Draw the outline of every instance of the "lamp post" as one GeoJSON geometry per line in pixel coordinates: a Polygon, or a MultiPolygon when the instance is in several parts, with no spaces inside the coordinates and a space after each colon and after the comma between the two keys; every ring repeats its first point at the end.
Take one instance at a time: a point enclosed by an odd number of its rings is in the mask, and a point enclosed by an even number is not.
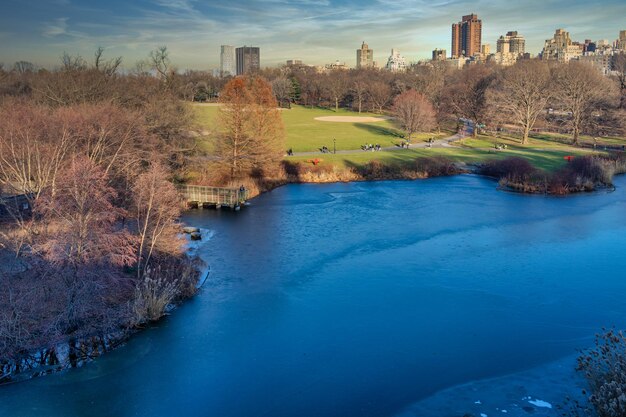
{"type": "Polygon", "coordinates": [[[336,154],[336,140],[337,139],[333,138],[333,153],[336,154]]]}

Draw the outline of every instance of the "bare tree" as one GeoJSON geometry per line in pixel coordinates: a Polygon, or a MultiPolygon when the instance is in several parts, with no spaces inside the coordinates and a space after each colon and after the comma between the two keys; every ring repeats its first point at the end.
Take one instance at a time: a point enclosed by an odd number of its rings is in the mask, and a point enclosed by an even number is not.
{"type": "Polygon", "coordinates": [[[612,98],[615,92],[614,86],[611,81],[590,65],[580,62],[572,61],[556,68],[555,75],[555,106],[569,115],[568,120],[572,133],[574,145],[578,143],[578,139],[584,128],[585,124],[593,119],[594,113],[598,113],[612,98]]]}
{"type": "Polygon", "coordinates": [[[159,77],[167,83],[169,83],[171,74],[171,61],[169,57],[169,52],[166,46],[160,46],[150,52],[149,56],[152,69],[157,73],[159,77]]]}
{"type": "Polygon", "coordinates": [[[96,49],[94,62],[94,68],[99,71],[109,76],[111,76],[115,74],[119,68],[122,62],[122,56],[107,60],[104,59],[104,48],[100,46],[96,49]]]}
{"type": "Polygon", "coordinates": [[[86,70],[88,66],[86,61],[79,55],[71,55],[66,52],[65,51],[61,57],[62,67],[63,71],[69,71],[67,72],[78,71],[86,70]]]}
{"type": "Polygon", "coordinates": [[[343,71],[339,70],[335,70],[326,75],[324,80],[324,84],[325,88],[330,100],[334,102],[335,111],[338,111],[339,105],[340,100],[342,100],[348,90],[348,84],[346,75],[343,71]]]}
{"type": "Polygon", "coordinates": [[[459,117],[463,117],[470,120],[474,123],[473,136],[476,137],[478,133],[478,125],[484,122],[487,115],[488,106],[487,97],[487,91],[494,77],[493,69],[485,65],[473,65],[455,73],[455,77],[449,85],[446,91],[446,102],[450,113],[455,114],[459,117]]]}
{"type": "Polygon", "coordinates": [[[135,259],[132,241],[125,230],[119,230],[114,226],[123,213],[122,210],[114,206],[113,202],[116,197],[116,192],[109,184],[109,180],[105,172],[92,161],[85,157],[76,157],[60,174],[55,194],[45,191],[35,209],[49,226],[44,240],[36,246],[46,259],[55,265],[76,267],[95,262],[107,262],[117,265],[131,265],[135,259]]]}
{"type": "Polygon", "coordinates": [[[399,121],[403,129],[406,131],[408,140],[411,139],[412,134],[421,131],[429,131],[435,126],[435,116],[433,107],[427,98],[414,90],[408,90],[394,98],[393,113],[397,121],[399,121]]]}
{"type": "Polygon", "coordinates": [[[14,71],[18,73],[19,74],[23,74],[30,73],[34,72],[35,68],[34,64],[30,62],[26,61],[16,61],[14,65],[14,71]]]}
{"type": "Polygon", "coordinates": [[[552,94],[550,69],[544,62],[537,60],[522,60],[513,66],[506,69],[490,91],[490,97],[494,112],[502,116],[504,120],[512,122],[520,127],[522,134],[521,144],[527,144],[529,135],[539,116],[543,113],[552,94]]]}
{"type": "Polygon", "coordinates": [[[358,113],[362,113],[362,106],[368,95],[368,82],[362,77],[358,77],[353,81],[351,90],[357,103],[358,113]]]}
{"type": "Polygon", "coordinates": [[[375,81],[369,84],[368,91],[368,96],[371,101],[374,108],[373,110],[379,113],[383,113],[383,108],[390,102],[391,98],[391,89],[389,85],[383,81],[375,81]]]}
{"type": "Polygon", "coordinates": [[[622,53],[613,56],[612,69],[615,73],[615,76],[619,85],[620,93],[620,106],[622,109],[626,109],[626,54],[622,53]]]}
{"type": "Polygon", "coordinates": [[[272,90],[277,99],[280,106],[282,107],[283,103],[286,103],[288,108],[291,108],[291,99],[293,92],[293,86],[292,82],[288,78],[283,76],[279,76],[271,82],[272,90]]]}
{"type": "Polygon", "coordinates": [[[59,122],[48,110],[28,103],[11,101],[5,103],[2,109],[3,118],[0,122],[0,186],[13,189],[18,193],[28,195],[36,199],[45,188],[49,187],[54,192],[56,184],[56,178],[65,158],[76,142],[69,126],[59,122]]]}
{"type": "Polygon", "coordinates": [[[446,111],[445,102],[445,88],[447,80],[450,76],[450,67],[444,62],[434,62],[430,65],[418,66],[415,71],[417,76],[416,83],[416,90],[428,97],[435,111],[437,129],[440,133],[442,124],[448,115],[446,111]]]}
{"type": "Polygon", "coordinates": [[[145,272],[155,251],[160,250],[166,252],[179,252],[181,247],[177,235],[178,230],[176,222],[181,212],[181,198],[173,185],[167,181],[167,172],[164,167],[154,162],[150,168],[136,179],[133,187],[134,213],[137,223],[138,238],[137,255],[137,273],[140,278],[145,272]]]}

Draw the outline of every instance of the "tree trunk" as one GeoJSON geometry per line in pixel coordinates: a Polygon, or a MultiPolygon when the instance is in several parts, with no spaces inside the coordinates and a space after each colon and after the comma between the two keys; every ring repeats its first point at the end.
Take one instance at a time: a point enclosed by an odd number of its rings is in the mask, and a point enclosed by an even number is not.
{"type": "Polygon", "coordinates": [[[525,126],[523,130],[523,134],[522,143],[524,145],[528,144],[529,133],[529,129],[530,130],[528,126],[525,126]]]}

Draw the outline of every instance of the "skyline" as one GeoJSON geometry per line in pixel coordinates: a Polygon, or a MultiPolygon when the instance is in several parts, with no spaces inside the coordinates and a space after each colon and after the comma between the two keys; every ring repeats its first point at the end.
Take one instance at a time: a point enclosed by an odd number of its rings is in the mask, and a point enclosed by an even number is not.
{"type": "Polygon", "coordinates": [[[626,3],[614,0],[605,2],[559,1],[548,4],[534,0],[518,3],[497,3],[487,0],[475,2],[451,0],[447,1],[369,0],[358,2],[351,0],[269,0],[265,1],[243,0],[234,5],[207,3],[194,0],[141,0],[128,4],[122,0],[115,0],[103,5],[94,0],[25,0],[7,0],[0,14],[0,61],[8,67],[18,60],[26,60],[45,67],[55,67],[63,53],[78,54],[89,60],[98,46],[106,48],[106,57],[123,56],[125,68],[131,68],[136,61],[146,58],[150,50],[161,45],[167,45],[173,63],[179,68],[205,70],[219,67],[220,45],[251,46],[261,47],[262,67],[282,64],[288,59],[301,59],[305,64],[320,65],[338,60],[354,67],[357,50],[364,40],[374,51],[374,60],[383,65],[393,47],[410,61],[430,58],[433,48],[446,49],[448,57],[451,49],[450,27],[464,15],[476,13],[483,22],[483,42],[495,48],[496,38],[514,29],[526,37],[526,50],[535,56],[557,28],[564,28],[577,41],[606,39],[612,42],[625,27],[626,3]]]}

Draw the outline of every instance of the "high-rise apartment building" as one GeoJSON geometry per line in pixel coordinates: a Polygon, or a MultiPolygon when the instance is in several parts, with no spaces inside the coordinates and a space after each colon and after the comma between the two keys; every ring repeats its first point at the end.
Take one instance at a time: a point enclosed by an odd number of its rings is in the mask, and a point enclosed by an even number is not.
{"type": "Polygon", "coordinates": [[[406,71],[406,62],[404,57],[400,54],[398,50],[392,48],[390,57],[389,57],[386,65],[386,69],[393,72],[406,71]]]}
{"type": "Polygon", "coordinates": [[[236,48],[236,75],[243,75],[252,72],[258,71],[260,68],[260,47],[250,47],[244,46],[242,47],[236,48]]]}
{"type": "Polygon", "coordinates": [[[583,45],[572,41],[568,32],[562,29],[557,29],[553,38],[545,41],[544,47],[540,55],[541,59],[546,60],[554,60],[560,62],[567,62],[574,58],[577,58],[581,56],[583,52],[583,45]]]}
{"type": "Polygon", "coordinates": [[[367,44],[363,41],[361,48],[356,50],[356,68],[369,68],[374,66],[373,54],[373,50],[369,48],[367,44]]]}
{"type": "Polygon", "coordinates": [[[458,57],[469,57],[481,53],[482,33],[482,22],[475,13],[470,15],[463,16],[461,21],[452,25],[452,48],[451,55],[453,58],[458,57]]]}
{"type": "Polygon", "coordinates": [[[436,49],[432,51],[432,60],[435,61],[445,61],[447,56],[446,53],[447,51],[444,49],[436,49]]]}
{"type": "Polygon", "coordinates": [[[621,30],[619,33],[619,37],[616,45],[617,49],[621,51],[626,52],[626,30],[621,30]]]}
{"type": "Polygon", "coordinates": [[[236,73],[236,68],[235,47],[230,45],[221,45],[220,62],[220,72],[221,76],[234,76],[236,73]]]}

